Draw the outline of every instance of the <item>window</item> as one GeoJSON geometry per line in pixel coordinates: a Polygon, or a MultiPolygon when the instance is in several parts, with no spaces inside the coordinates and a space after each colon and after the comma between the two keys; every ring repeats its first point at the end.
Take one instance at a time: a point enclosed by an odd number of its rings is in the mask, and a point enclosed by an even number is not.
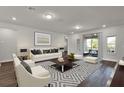
{"type": "Polygon", "coordinates": [[[98,38],[93,38],[92,41],[92,49],[94,50],[98,50],[98,38]]]}
{"type": "Polygon", "coordinates": [[[107,38],[107,52],[111,53],[115,53],[116,45],[116,36],[110,36],[108,37],[107,38]]]}
{"type": "Polygon", "coordinates": [[[90,39],[86,39],[86,49],[87,51],[92,50],[98,50],[98,39],[96,38],[92,38],[90,39]]]}
{"type": "Polygon", "coordinates": [[[86,42],[87,51],[89,51],[91,48],[91,39],[87,39],[86,42]]]}

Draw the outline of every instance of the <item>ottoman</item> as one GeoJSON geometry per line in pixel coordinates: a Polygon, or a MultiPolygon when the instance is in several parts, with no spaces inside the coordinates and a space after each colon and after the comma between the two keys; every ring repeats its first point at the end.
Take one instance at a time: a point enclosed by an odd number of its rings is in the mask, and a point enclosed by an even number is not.
{"type": "Polygon", "coordinates": [[[93,63],[97,63],[98,62],[98,58],[96,57],[85,57],[84,60],[86,62],[93,63]]]}

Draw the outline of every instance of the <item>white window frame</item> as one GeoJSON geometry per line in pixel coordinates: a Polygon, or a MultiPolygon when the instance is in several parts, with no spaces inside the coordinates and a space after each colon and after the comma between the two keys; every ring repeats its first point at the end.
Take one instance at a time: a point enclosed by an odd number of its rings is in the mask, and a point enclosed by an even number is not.
{"type": "Polygon", "coordinates": [[[110,35],[112,36],[107,36],[106,41],[106,45],[107,53],[115,54],[116,53],[116,49],[117,45],[116,46],[117,40],[117,36],[115,35],[110,35]],[[113,52],[108,51],[108,38],[110,37],[115,37],[115,51],[113,52]]]}

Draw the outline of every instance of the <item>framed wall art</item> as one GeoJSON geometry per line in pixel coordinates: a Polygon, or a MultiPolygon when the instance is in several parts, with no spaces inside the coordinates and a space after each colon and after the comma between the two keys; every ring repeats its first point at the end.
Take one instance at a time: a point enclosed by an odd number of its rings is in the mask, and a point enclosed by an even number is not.
{"type": "Polygon", "coordinates": [[[34,39],[35,37],[34,43],[35,41],[35,45],[51,45],[51,35],[49,34],[37,32],[35,32],[34,39]]]}

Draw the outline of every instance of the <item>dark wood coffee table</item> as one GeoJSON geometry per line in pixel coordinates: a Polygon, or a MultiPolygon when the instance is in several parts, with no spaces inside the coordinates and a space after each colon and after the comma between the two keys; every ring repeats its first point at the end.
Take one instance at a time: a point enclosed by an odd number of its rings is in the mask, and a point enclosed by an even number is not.
{"type": "Polygon", "coordinates": [[[55,59],[52,61],[56,63],[50,66],[53,68],[54,68],[63,73],[64,72],[75,67],[80,66],[76,64],[77,63],[75,62],[79,60],[70,61],[66,58],[64,58],[64,62],[59,62],[58,59],[55,59]]]}

